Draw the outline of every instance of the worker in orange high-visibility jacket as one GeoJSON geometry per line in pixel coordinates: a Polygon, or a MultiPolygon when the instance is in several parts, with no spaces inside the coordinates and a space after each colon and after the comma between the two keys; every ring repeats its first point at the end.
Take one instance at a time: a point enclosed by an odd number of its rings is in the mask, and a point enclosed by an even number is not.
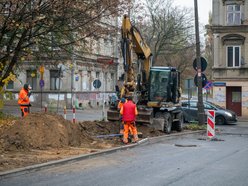
{"type": "Polygon", "coordinates": [[[24,84],[23,88],[20,90],[18,99],[18,103],[20,106],[22,117],[23,117],[27,116],[30,111],[29,107],[31,106],[29,98],[31,94],[31,86],[28,84],[24,84]]]}
{"type": "Polygon", "coordinates": [[[138,140],[138,134],[135,122],[136,118],[136,115],[138,115],[138,113],[137,109],[136,104],[134,104],[132,100],[132,96],[128,96],[127,101],[123,106],[120,111],[120,115],[121,114],[123,118],[122,119],[124,124],[124,128],[123,141],[126,145],[128,142],[128,137],[129,129],[131,129],[133,136],[133,142],[137,142],[138,140]]]}
{"type": "MultiPolygon", "coordinates": [[[[124,104],[125,103],[128,101],[123,97],[123,99],[122,97],[118,104],[118,110],[120,111],[124,104]]],[[[124,133],[124,124],[122,119],[122,115],[120,118],[120,123],[121,121],[120,125],[120,129],[119,133],[122,134],[124,133]]]]}

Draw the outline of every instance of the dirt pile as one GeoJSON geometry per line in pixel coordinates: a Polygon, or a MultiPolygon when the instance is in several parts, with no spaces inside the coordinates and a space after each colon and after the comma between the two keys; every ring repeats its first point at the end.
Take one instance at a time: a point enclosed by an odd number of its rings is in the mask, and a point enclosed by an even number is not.
{"type": "Polygon", "coordinates": [[[39,149],[56,148],[60,148],[68,146],[80,146],[82,142],[89,143],[93,141],[92,137],[87,134],[87,132],[83,132],[79,124],[74,124],[69,121],[65,120],[62,116],[50,113],[46,114],[42,113],[32,113],[26,117],[12,122],[12,124],[4,127],[1,136],[2,145],[4,150],[29,149],[39,149]]]}
{"type": "MultiPolygon", "coordinates": [[[[27,117],[17,120],[13,121],[9,124],[1,128],[0,133],[1,146],[1,150],[7,151],[22,150],[37,149],[42,150],[52,148],[75,147],[88,147],[98,143],[103,143],[103,140],[109,143],[113,143],[117,144],[119,140],[106,140],[107,138],[96,138],[101,135],[118,134],[119,132],[119,122],[84,121],[86,122],[73,123],[69,121],[64,119],[61,115],[50,113],[30,113],[27,117]]],[[[143,133],[143,137],[150,137],[165,134],[161,132],[153,130],[145,126],[138,126],[138,130],[143,133]]],[[[96,147],[99,148],[99,145],[96,147]]]]}
{"type": "MultiPolygon", "coordinates": [[[[120,124],[119,122],[87,121],[77,123],[73,123],[56,114],[50,113],[32,113],[27,116],[28,117],[15,119],[0,120],[0,171],[8,170],[13,168],[22,167],[30,165],[68,157],[75,155],[91,153],[123,145],[121,140],[121,136],[115,135],[112,137],[113,134],[119,134],[120,124]]],[[[163,132],[154,130],[146,126],[142,126],[138,125],[138,131],[142,133],[142,138],[164,135],[163,132]]]]}

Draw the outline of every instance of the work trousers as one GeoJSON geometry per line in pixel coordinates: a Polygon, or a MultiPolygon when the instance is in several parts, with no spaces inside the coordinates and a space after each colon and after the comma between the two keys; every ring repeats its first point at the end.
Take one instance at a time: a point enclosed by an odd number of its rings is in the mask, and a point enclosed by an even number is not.
{"type": "Polygon", "coordinates": [[[21,111],[22,117],[23,117],[27,116],[30,111],[29,108],[29,106],[21,106],[20,109],[21,107],[21,111]]]}
{"type": "Polygon", "coordinates": [[[133,142],[137,142],[138,140],[138,134],[137,129],[135,123],[136,122],[127,121],[129,122],[124,122],[124,128],[123,141],[124,143],[128,143],[128,139],[129,129],[133,135],[133,142]]]}
{"type": "MultiPolygon", "coordinates": [[[[119,133],[123,135],[124,133],[124,123],[122,120],[120,123],[119,129],[120,127],[120,129],[119,133]]],[[[133,132],[131,128],[129,126],[129,131],[132,136],[133,134],[133,132]]]]}

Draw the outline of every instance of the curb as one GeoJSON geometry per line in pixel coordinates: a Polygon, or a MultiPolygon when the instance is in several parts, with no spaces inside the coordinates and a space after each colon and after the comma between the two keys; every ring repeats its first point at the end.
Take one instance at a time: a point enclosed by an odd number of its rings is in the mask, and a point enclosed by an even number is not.
{"type": "Polygon", "coordinates": [[[87,154],[81,155],[63,159],[51,161],[44,163],[33,165],[21,168],[14,169],[9,171],[1,172],[0,173],[0,180],[7,177],[12,176],[22,175],[28,173],[35,172],[41,170],[45,168],[54,167],[59,165],[63,165],[68,163],[72,163],[78,161],[86,159],[94,158],[95,157],[106,154],[110,154],[121,150],[126,150],[145,143],[148,142],[148,138],[147,138],[140,140],[138,143],[132,144],[127,145],[114,148],[105,150],[98,152],[87,154]]]}
{"type": "Polygon", "coordinates": [[[0,173],[0,180],[11,176],[16,176],[38,171],[46,168],[53,167],[60,165],[65,165],[63,164],[71,163],[82,160],[87,159],[93,158],[101,155],[110,154],[118,151],[130,149],[135,147],[141,145],[148,143],[155,143],[163,140],[166,138],[174,138],[178,136],[186,135],[190,134],[194,134],[202,132],[202,130],[197,130],[199,131],[194,131],[178,133],[174,134],[159,136],[157,137],[145,138],[141,140],[136,143],[110,149],[105,150],[98,152],[87,154],[77,156],[58,160],[51,161],[44,163],[33,165],[21,168],[14,169],[9,171],[1,172],[0,173]]]}

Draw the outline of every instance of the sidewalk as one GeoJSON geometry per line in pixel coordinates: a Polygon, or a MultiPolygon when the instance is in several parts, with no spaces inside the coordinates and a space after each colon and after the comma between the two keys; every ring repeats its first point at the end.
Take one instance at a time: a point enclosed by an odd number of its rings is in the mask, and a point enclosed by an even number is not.
{"type": "MultiPolygon", "coordinates": [[[[77,109],[79,110],[76,109],[75,113],[76,121],[89,121],[102,120],[104,116],[106,118],[107,117],[107,113],[108,107],[105,107],[104,111],[104,115],[103,114],[103,110],[100,106],[99,108],[89,108],[81,110],[77,109]]],[[[5,105],[0,111],[4,112],[4,113],[13,115],[18,117],[22,115],[21,114],[19,106],[15,106],[5,105]]],[[[45,112],[45,108],[35,107],[31,107],[30,111],[31,113],[38,112],[45,112]]],[[[72,120],[73,118],[73,113],[72,109],[67,109],[66,112],[66,119],[68,120],[72,120]]],[[[56,110],[56,108],[49,109],[49,107],[47,111],[50,112],[57,113],[57,108],[56,110]]],[[[59,109],[58,112],[60,115],[64,116],[64,111],[63,109],[59,109]]]]}
{"type": "Polygon", "coordinates": [[[239,122],[247,122],[248,125],[248,116],[238,116],[237,119],[239,122]]]}

